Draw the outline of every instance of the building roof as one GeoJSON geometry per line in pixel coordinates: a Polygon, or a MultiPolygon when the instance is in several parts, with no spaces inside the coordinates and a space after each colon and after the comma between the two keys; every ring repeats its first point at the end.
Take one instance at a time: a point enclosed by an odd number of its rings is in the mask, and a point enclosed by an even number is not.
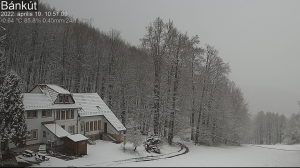
{"type": "Polygon", "coordinates": [[[51,100],[53,103],[56,100],[58,95],[61,94],[70,94],[68,95],[72,94],[63,86],[61,86],[53,84],[40,84],[36,85],[33,89],[28,92],[31,93],[43,93],[48,96],[51,100]]]}
{"type": "Polygon", "coordinates": [[[50,97],[45,94],[31,93],[23,93],[23,102],[25,110],[32,110],[49,109],[55,109],[72,108],[79,108],[81,107],[75,104],[53,104],[52,99],[51,101],[50,97]]]}
{"type": "Polygon", "coordinates": [[[78,114],[82,117],[87,116],[91,116],[102,115],[111,123],[114,128],[118,131],[127,130],[119,120],[109,108],[97,93],[73,93],[73,97],[76,105],[81,106],[81,108],[78,112],[78,114]]]}
{"type": "Polygon", "coordinates": [[[42,109],[51,108],[52,104],[51,100],[50,99],[47,95],[43,94],[29,93],[23,93],[23,102],[25,110],[42,109]]]}
{"type": "Polygon", "coordinates": [[[76,135],[71,135],[67,136],[68,138],[75,142],[86,140],[88,139],[88,138],[81,134],[74,134],[76,135]]]}
{"type": "Polygon", "coordinates": [[[48,87],[52,89],[58,93],[65,94],[71,94],[69,91],[62,87],[57,85],[51,84],[47,84],[48,87]]]}
{"type": "Polygon", "coordinates": [[[54,134],[59,138],[70,136],[71,134],[69,133],[57,124],[45,124],[44,126],[47,128],[54,134]]]}

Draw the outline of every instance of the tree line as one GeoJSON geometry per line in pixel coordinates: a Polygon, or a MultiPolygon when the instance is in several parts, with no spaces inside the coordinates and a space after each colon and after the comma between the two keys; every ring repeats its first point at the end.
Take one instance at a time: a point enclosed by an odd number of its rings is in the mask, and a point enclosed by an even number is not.
{"type": "Polygon", "coordinates": [[[253,120],[252,121],[252,126],[249,132],[249,142],[247,143],[262,144],[278,144],[276,143],[293,144],[300,143],[300,113],[291,115],[290,118],[286,118],[283,114],[279,115],[278,113],[260,111],[255,115],[253,120]]]}
{"type": "MultiPolygon", "coordinates": [[[[75,21],[71,23],[58,22],[54,23],[22,23],[14,22],[0,25],[5,29],[6,37],[4,41],[5,59],[3,71],[13,70],[22,78],[22,92],[29,92],[36,84],[47,83],[63,85],[71,92],[97,92],[125,126],[133,126],[139,129],[144,134],[151,132],[171,144],[175,135],[190,139],[196,144],[214,145],[223,144],[233,145],[246,142],[252,138],[249,129],[252,123],[248,109],[248,105],[241,90],[234,82],[229,79],[230,66],[222,60],[217,49],[207,44],[204,48],[200,46],[200,40],[198,36],[191,36],[177,29],[172,21],[165,22],[158,17],[146,27],[145,35],[141,37],[139,46],[133,46],[121,37],[120,31],[113,29],[107,32],[101,31],[90,24],[67,16],[59,16],[59,18],[68,18],[75,21]]],[[[40,2],[39,11],[43,13],[57,11],[48,5],[40,2]]],[[[47,16],[40,16],[41,20],[47,16]]]]}

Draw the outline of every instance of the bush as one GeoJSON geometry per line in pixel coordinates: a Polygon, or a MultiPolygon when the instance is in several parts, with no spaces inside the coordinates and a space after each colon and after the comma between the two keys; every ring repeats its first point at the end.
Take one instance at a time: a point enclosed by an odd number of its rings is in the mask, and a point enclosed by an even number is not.
{"type": "Polygon", "coordinates": [[[159,137],[151,134],[152,135],[149,135],[146,139],[144,143],[144,146],[147,152],[152,152],[160,154],[160,150],[162,143],[162,142],[159,137]]]}
{"type": "Polygon", "coordinates": [[[128,129],[127,134],[126,132],[127,136],[126,134],[127,137],[127,141],[133,143],[134,151],[136,151],[136,148],[141,145],[142,145],[143,141],[143,136],[140,131],[139,129],[128,129]]]}

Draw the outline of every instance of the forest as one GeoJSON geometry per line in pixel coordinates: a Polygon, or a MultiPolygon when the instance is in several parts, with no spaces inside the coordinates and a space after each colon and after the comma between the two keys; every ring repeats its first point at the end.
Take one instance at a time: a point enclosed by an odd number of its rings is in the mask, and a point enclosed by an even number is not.
{"type": "MultiPolygon", "coordinates": [[[[2,80],[5,73],[11,70],[15,71],[20,77],[22,81],[22,92],[29,92],[36,84],[51,84],[64,85],[71,93],[98,93],[123,124],[126,127],[133,127],[138,129],[144,134],[153,133],[171,144],[174,136],[179,136],[187,140],[192,140],[195,144],[212,145],[224,144],[229,145],[238,145],[242,143],[271,144],[286,142],[290,144],[300,142],[300,114],[295,114],[289,120],[283,115],[272,112],[260,112],[253,117],[249,114],[247,102],[244,97],[242,91],[235,83],[229,79],[230,67],[219,55],[218,50],[211,45],[200,47],[200,38],[196,36],[191,36],[177,29],[172,21],[165,22],[160,17],[156,18],[146,27],[144,36],[140,38],[140,46],[134,46],[123,39],[119,30],[113,29],[107,32],[101,31],[87,22],[67,16],[58,16],[57,19],[69,19],[71,23],[48,21],[47,16],[40,16],[40,20],[46,19],[46,22],[31,21],[27,23],[18,23],[15,15],[15,22],[1,23],[1,39],[0,76],[2,80]]],[[[46,4],[40,2],[38,8],[40,12],[60,12],[46,4]]]]}

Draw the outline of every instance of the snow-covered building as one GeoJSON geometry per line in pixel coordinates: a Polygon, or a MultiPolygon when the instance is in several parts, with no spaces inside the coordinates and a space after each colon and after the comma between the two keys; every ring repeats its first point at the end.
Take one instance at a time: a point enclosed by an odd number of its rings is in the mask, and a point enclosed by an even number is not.
{"type": "MultiPolygon", "coordinates": [[[[28,93],[23,93],[23,102],[25,110],[25,116],[27,125],[28,135],[26,145],[45,143],[45,144],[52,143],[57,146],[64,146],[64,143],[72,141],[76,142],[85,141],[91,136],[93,139],[114,140],[121,142],[122,138],[122,132],[125,128],[113,113],[106,105],[97,93],[70,93],[65,87],[51,84],[38,84],[28,93]]],[[[13,144],[9,144],[10,148],[15,147],[13,144]]]]}
{"type": "Polygon", "coordinates": [[[109,108],[97,93],[73,93],[73,97],[75,101],[75,105],[82,107],[78,111],[78,127],[79,133],[91,138],[94,139],[112,140],[117,142],[121,142],[123,138],[123,131],[127,130],[123,125],[109,108]]]}

